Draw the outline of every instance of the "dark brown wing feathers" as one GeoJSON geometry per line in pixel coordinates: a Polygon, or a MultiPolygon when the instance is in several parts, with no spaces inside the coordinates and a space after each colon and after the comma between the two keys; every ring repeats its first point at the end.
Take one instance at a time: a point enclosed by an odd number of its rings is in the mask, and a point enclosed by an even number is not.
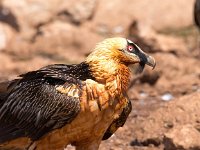
{"type": "Polygon", "coordinates": [[[4,95],[1,100],[2,102],[0,106],[0,143],[11,140],[16,138],[25,136],[29,137],[33,140],[36,140],[48,132],[61,127],[70,122],[76,117],[80,109],[80,105],[79,98],[63,94],[56,90],[56,87],[63,85],[67,86],[74,85],[81,90],[81,81],[92,77],[89,71],[88,65],[84,63],[77,65],[53,65],[45,67],[37,71],[33,71],[23,75],[21,75],[21,79],[16,80],[11,82],[7,87],[7,91],[0,91],[0,95],[4,95]]]}
{"type": "Polygon", "coordinates": [[[119,118],[115,119],[111,124],[105,133],[102,140],[106,140],[112,136],[118,128],[123,126],[124,125],[126,121],[128,116],[130,113],[132,109],[132,105],[130,100],[129,99],[126,105],[123,109],[122,113],[120,114],[119,118]]]}

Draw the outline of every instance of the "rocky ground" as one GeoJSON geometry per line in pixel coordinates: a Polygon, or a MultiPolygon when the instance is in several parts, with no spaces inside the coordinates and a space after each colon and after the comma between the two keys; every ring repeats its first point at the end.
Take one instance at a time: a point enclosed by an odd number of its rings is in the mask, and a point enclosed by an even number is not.
{"type": "MultiPolygon", "coordinates": [[[[122,2],[121,0],[108,1],[104,0],[79,0],[75,1],[53,0],[46,1],[34,0],[0,0],[0,80],[11,79],[22,73],[39,68],[46,65],[54,63],[77,63],[83,61],[85,57],[89,54],[96,43],[107,37],[121,36],[129,38],[134,41],[145,51],[155,57],[157,65],[154,71],[147,67],[142,75],[133,75],[128,93],[133,105],[133,109],[124,127],[118,130],[116,134],[106,141],[102,142],[99,150],[119,150],[123,149],[144,150],[200,150],[200,112],[200,50],[198,40],[198,32],[193,23],[192,15],[194,0],[178,0],[173,3],[169,0],[162,1],[158,0],[152,0],[151,2],[144,0],[126,0],[122,2]]],[[[69,145],[66,149],[73,149],[69,145]]]]}

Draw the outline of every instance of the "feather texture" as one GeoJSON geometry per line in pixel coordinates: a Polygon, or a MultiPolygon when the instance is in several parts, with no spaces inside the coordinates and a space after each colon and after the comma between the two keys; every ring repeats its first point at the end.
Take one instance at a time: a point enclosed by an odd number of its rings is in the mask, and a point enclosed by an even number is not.
{"type": "Polygon", "coordinates": [[[80,110],[80,104],[79,97],[73,96],[73,92],[70,96],[63,93],[56,89],[56,87],[63,86],[63,88],[69,87],[73,86],[76,90],[76,94],[80,94],[82,85],[81,81],[92,77],[88,69],[88,65],[83,63],[78,65],[51,65],[43,68],[39,70],[30,72],[26,74],[21,75],[21,79],[15,80],[11,82],[7,86],[6,90],[1,90],[1,99],[2,103],[0,109],[0,143],[20,137],[29,137],[33,140],[37,140],[48,132],[61,127],[71,122],[77,115],[80,110]]]}

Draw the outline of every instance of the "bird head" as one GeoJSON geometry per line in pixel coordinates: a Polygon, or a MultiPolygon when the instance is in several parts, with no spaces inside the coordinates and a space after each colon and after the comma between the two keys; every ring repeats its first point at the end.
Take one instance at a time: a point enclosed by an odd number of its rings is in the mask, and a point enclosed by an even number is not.
{"type": "Polygon", "coordinates": [[[154,58],[148,55],[144,52],[133,42],[125,38],[122,38],[118,37],[116,38],[109,38],[97,44],[93,52],[87,57],[86,62],[91,66],[92,70],[93,71],[108,72],[106,73],[111,74],[117,70],[117,66],[123,65],[128,67],[131,71],[133,66],[134,68],[134,65],[138,64],[138,68],[141,73],[146,64],[147,65],[152,66],[150,67],[155,68],[156,63],[154,58]]]}

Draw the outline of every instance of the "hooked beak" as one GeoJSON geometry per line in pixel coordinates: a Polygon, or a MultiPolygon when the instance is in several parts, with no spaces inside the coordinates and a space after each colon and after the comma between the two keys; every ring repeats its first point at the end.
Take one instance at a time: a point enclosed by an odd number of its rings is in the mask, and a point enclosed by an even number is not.
{"type": "Polygon", "coordinates": [[[146,57],[146,62],[144,62],[145,64],[151,66],[153,70],[155,68],[156,64],[156,63],[155,59],[151,56],[145,55],[146,57]]]}

